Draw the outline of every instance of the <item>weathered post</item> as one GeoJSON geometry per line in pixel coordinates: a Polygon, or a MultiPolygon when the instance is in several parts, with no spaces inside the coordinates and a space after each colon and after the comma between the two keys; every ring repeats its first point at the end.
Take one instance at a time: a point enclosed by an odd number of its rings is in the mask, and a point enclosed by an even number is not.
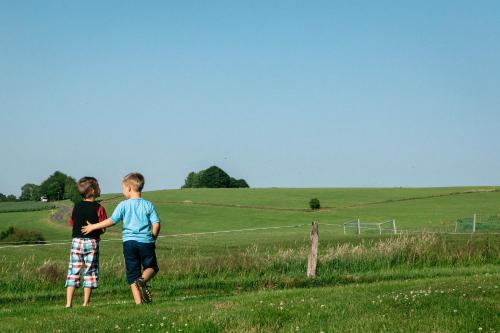
{"type": "Polygon", "coordinates": [[[476,231],[476,214],[474,214],[473,217],[473,225],[472,232],[475,233],[476,231]]]}
{"type": "Polygon", "coordinates": [[[358,235],[362,234],[361,233],[361,229],[360,220],[358,217],[357,222],[358,235]]]}
{"type": "Polygon", "coordinates": [[[395,219],[393,219],[392,222],[394,234],[397,234],[396,223],[395,219]]]}
{"type": "Polygon", "coordinates": [[[382,223],[378,223],[379,234],[382,235],[381,224],[382,223]]]}
{"type": "Polygon", "coordinates": [[[307,274],[308,278],[314,278],[316,275],[317,260],[318,248],[319,237],[318,230],[318,223],[319,222],[316,221],[312,222],[312,228],[310,236],[311,240],[311,250],[308,259],[308,263],[307,274]]]}

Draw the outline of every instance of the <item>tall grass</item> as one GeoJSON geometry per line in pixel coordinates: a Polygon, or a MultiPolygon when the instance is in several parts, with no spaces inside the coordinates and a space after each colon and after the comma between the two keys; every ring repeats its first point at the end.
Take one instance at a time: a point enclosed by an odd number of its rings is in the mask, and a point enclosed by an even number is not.
{"type": "MultiPolygon", "coordinates": [[[[416,235],[398,235],[383,239],[370,241],[362,241],[357,244],[347,243],[334,243],[320,244],[320,250],[317,279],[311,281],[306,278],[306,272],[308,245],[304,244],[294,247],[281,247],[274,251],[267,249],[260,249],[257,245],[228,253],[205,257],[200,253],[188,255],[184,252],[173,249],[170,253],[158,252],[161,272],[152,283],[154,287],[168,295],[173,295],[205,292],[232,293],[243,290],[274,289],[350,283],[354,282],[386,280],[420,273],[419,269],[434,268],[454,269],[458,267],[496,265],[500,262],[500,245],[497,238],[484,237],[458,241],[448,236],[429,233],[423,233],[416,235]]],[[[44,295],[57,295],[63,292],[63,286],[68,262],[61,260],[40,260],[35,254],[18,261],[12,261],[5,257],[0,257],[0,288],[5,291],[5,297],[0,297],[0,301],[8,299],[27,299],[39,296],[40,292],[44,295]]],[[[101,260],[100,271],[100,282],[104,293],[128,292],[125,277],[123,259],[121,255],[115,254],[101,260]]]]}
{"type": "Polygon", "coordinates": [[[394,266],[421,267],[467,265],[493,263],[498,263],[500,250],[498,243],[493,241],[488,237],[479,241],[470,238],[463,243],[455,243],[445,236],[433,233],[423,233],[416,235],[405,234],[377,241],[363,242],[359,244],[346,243],[328,247],[319,258],[323,266],[332,269],[346,271],[364,271],[394,267],[394,266]]]}

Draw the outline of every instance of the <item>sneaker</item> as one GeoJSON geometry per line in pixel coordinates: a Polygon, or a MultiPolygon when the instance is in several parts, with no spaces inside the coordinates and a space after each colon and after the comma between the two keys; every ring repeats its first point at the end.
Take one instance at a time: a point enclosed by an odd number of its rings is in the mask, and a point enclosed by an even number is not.
{"type": "Polygon", "coordinates": [[[152,300],[152,296],[148,286],[147,286],[145,281],[141,278],[139,278],[134,282],[135,284],[138,288],[140,292],[142,302],[145,303],[150,303],[152,300]]]}

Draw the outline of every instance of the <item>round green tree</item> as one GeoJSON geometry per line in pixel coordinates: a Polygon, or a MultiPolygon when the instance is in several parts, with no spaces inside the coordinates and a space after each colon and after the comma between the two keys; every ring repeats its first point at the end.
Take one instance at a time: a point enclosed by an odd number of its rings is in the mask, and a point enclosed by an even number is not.
{"type": "Polygon", "coordinates": [[[320,208],[320,203],[319,199],[315,198],[313,198],[309,201],[309,205],[312,210],[319,210],[320,208]]]}

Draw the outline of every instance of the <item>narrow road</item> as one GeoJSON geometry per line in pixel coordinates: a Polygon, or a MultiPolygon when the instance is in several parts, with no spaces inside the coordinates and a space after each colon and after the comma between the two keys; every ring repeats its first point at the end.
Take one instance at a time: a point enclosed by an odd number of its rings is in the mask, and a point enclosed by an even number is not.
{"type": "Polygon", "coordinates": [[[50,218],[52,222],[59,223],[67,222],[65,218],[66,214],[70,213],[72,208],[68,206],[62,205],[58,207],[56,212],[50,218]]]}

